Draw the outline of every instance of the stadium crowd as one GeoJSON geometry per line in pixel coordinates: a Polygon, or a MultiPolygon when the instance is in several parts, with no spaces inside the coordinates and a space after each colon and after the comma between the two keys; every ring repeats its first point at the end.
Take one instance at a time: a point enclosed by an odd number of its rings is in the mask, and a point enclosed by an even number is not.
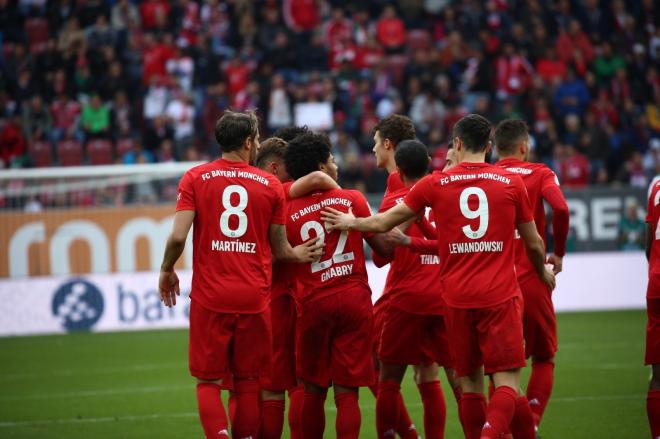
{"type": "Polygon", "coordinates": [[[655,1],[540,0],[415,0],[358,2],[343,0],[230,1],[206,0],[86,1],[4,0],[0,2],[1,55],[0,60],[0,166],[17,167],[117,163],[124,164],[206,159],[219,155],[212,135],[214,123],[223,110],[259,108],[264,134],[295,123],[294,110],[297,103],[324,102],[331,104],[334,124],[329,133],[341,172],[341,185],[374,192],[382,187],[385,175],[374,168],[372,130],[378,120],[392,113],[405,113],[414,121],[419,137],[434,150],[434,168],[442,168],[450,129],[461,116],[474,111],[496,122],[509,117],[524,117],[532,128],[535,159],[551,166],[565,187],[618,184],[646,187],[660,168],[660,9],[655,1]]]}

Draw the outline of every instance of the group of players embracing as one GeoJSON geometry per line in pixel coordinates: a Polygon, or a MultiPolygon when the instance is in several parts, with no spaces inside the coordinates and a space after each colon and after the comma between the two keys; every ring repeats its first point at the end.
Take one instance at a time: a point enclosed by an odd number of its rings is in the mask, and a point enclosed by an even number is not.
{"type": "Polygon", "coordinates": [[[325,401],[328,388],[334,386],[337,438],[359,438],[361,420],[357,389],[368,386],[375,395],[378,438],[418,438],[399,389],[407,367],[412,365],[424,408],[424,437],[444,438],[446,407],[438,372],[441,366],[454,393],[465,438],[535,438],[553,387],[556,323],[551,294],[562,265],[568,226],[568,210],[556,176],[546,165],[527,162],[530,146],[527,125],[521,120],[505,120],[495,128],[481,115],[467,115],[455,124],[445,169],[429,174],[429,150],[416,138],[413,124],[406,116],[392,115],[380,121],[374,131],[376,165],[389,171],[386,191],[378,214],[372,215],[364,194],[337,186],[337,170],[328,136],[297,127],[282,129],[261,144],[255,114],[227,112],[218,120],[215,132],[223,157],[191,169],[181,178],[173,229],[166,246],[159,284],[163,304],[173,307],[180,289],[174,267],[193,224],[193,272],[190,316],[189,367],[197,382],[198,411],[206,437],[279,438],[283,432],[286,391],[289,395],[288,420],[292,438],[321,439],[325,429],[325,401]],[[363,241],[371,247],[376,266],[391,264],[383,293],[374,306],[368,281],[363,241]],[[553,253],[546,258],[544,199],[552,208],[553,253]],[[521,391],[520,370],[531,356],[532,370],[525,394],[521,391]],[[219,395],[224,388],[230,391],[228,416],[219,395]],[[494,142],[498,163],[485,162],[494,142]],[[490,377],[488,398],[484,396],[485,376],[490,377]]]}

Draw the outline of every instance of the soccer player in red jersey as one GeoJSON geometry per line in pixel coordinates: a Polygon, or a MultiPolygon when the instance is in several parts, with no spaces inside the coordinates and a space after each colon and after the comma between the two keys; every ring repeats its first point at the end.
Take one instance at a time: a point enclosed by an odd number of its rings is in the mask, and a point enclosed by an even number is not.
{"type": "Polygon", "coordinates": [[[660,240],[659,224],[660,216],[660,181],[656,181],[652,187],[648,203],[646,222],[647,226],[646,233],[646,255],[649,262],[649,279],[647,291],[647,312],[648,320],[647,324],[645,364],[652,366],[652,375],[647,396],[647,414],[653,439],[660,439],[660,240]]]}
{"type": "MultiPolygon", "coordinates": [[[[438,377],[438,365],[451,369],[451,359],[444,321],[444,303],[442,297],[437,240],[426,254],[415,253],[410,248],[400,247],[394,250],[384,292],[389,297],[388,304],[383,313],[383,326],[379,346],[378,357],[380,361],[380,381],[376,407],[378,438],[394,437],[397,425],[400,385],[408,365],[418,365],[418,386],[424,407],[425,438],[443,438],[446,418],[446,405],[438,377]]],[[[395,153],[396,167],[405,185],[402,189],[387,193],[379,211],[386,211],[400,203],[416,182],[427,174],[429,163],[428,151],[425,145],[415,139],[400,142],[395,153]]],[[[406,230],[407,236],[423,240],[423,233],[415,220],[406,230]]]]}
{"type": "MultiPolygon", "coordinates": [[[[387,254],[379,244],[381,237],[367,235],[357,232],[327,232],[320,218],[321,210],[327,205],[346,211],[350,209],[359,217],[370,216],[369,205],[361,192],[337,189],[313,193],[290,201],[288,205],[287,235],[292,244],[302,243],[315,236],[325,243],[324,255],[312,263],[296,265],[293,276],[296,282],[297,295],[301,305],[298,345],[300,369],[305,386],[305,398],[303,408],[303,430],[305,439],[322,439],[325,426],[324,403],[329,385],[334,386],[337,411],[336,430],[337,438],[358,438],[361,420],[358,398],[358,387],[371,385],[375,378],[371,355],[373,331],[371,293],[368,282],[362,239],[387,254]]],[[[289,143],[285,157],[286,167],[292,178],[298,179],[320,169],[336,180],[337,172],[327,135],[308,133],[297,137],[289,143]]]]}
{"type": "MultiPolygon", "coordinates": [[[[415,139],[416,134],[414,125],[409,117],[393,114],[379,121],[374,128],[374,146],[373,150],[376,160],[376,167],[387,170],[388,174],[385,195],[391,192],[403,189],[405,186],[397,170],[394,156],[397,145],[402,141],[415,139]]],[[[397,433],[404,439],[417,439],[418,435],[415,427],[405,406],[403,398],[399,394],[399,417],[397,427],[397,433]]],[[[376,356],[383,324],[383,310],[387,307],[388,294],[384,294],[379,297],[374,306],[374,356],[376,356]]],[[[378,392],[378,381],[369,387],[376,398],[378,392]]],[[[379,362],[375,361],[376,372],[379,370],[379,362]]]]}
{"type": "MultiPolygon", "coordinates": [[[[527,396],[534,416],[535,426],[537,430],[551,394],[554,377],[554,358],[557,348],[556,318],[552,301],[551,292],[537,275],[525,252],[523,245],[517,235],[515,261],[517,278],[524,300],[523,323],[526,357],[532,357],[532,370],[527,389],[527,396]]],[[[569,211],[555,174],[545,164],[528,162],[529,150],[529,136],[527,124],[523,121],[513,119],[500,122],[495,131],[496,150],[500,159],[497,165],[521,176],[526,187],[531,204],[537,230],[542,237],[545,235],[545,217],[544,200],[551,206],[553,213],[552,221],[554,241],[554,251],[547,260],[553,264],[555,275],[562,270],[562,263],[569,226],[569,211]]]]}
{"type": "Polygon", "coordinates": [[[225,112],[216,125],[215,136],[223,153],[221,159],[195,167],[186,172],[180,182],[173,228],[167,242],[159,280],[161,299],[167,307],[175,306],[179,288],[179,281],[173,267],[183,250],[188,233],[193,223],[193,275],[191,293],[189,348],[189,366],[192,375],[197,378],[197,398],[201,423],[207,438],[229,437],[227,419],[220,397],[220,386],[226,377],[232,376],[237,408],[232,431],[233,438],[257,437],[259,422],[259,380],[265,365],[269,364],[271,335],[269,305],[272,253],[278,259],[291,262],[308,262],[316,259],[322,250],[322,245],[312,240],[293,249],[286,240],[284,194],[280,182],[271,175],[249,165],[254,158],[258,143],[258,122],[254,113],[225,112]]]}
{"type": "Polygon", "coordinates": [[[384,232],[414,217],[427,206],[432,207],[438,233],[441,278],[445,301],[448,339],[457,341],[451,344],[453,362],[462,387],[460,415],[467,439],[485,439],[498,438],[510,427],[516,438],[534,438],[533,418],[526,397],[518,397],[521,369],[525,364],[522,322],[522,300],[514,269],[514,229],[518,229],[534,268],[547,286],[553,289],[555,281],[553,272],[545,268],[545,247],[536,229],[524,184],[519,176],[484,162],[492,126],[484,117],[469,114],[455,124],[452,138],[459,164],[451,170],[426,176],[415,185],[401,203],[388,211],[368,218],[358,218],[326,206],[321,217],[332,230],[357,230],[365,232],[384,232]],[[483,374],[492,375],[496,389],[487,407],[483,393],[483,374]]]}
{"type": "MultiPolygon", "coordinates": [[[[273,268],[270,304],[272,335],[272,350],[270,374],[262,380],[260,439],[279,439],[282,433],[285,408],[285,390],[289,393],[290,405],[289,425],[292,439],[302,438],[302,428],[301,424],[303,388],[297,384],[295,356],[295,332],[297,311],[288,264],[282,263],[274,263],[273,268]]],[[[288,142],[274,136],[261,143],[255,162],[257,167],[275,176],[283,184],[286,200],[317,190],[339,189],[338,185],[330,176],[318,170],[292,182],[286,170],[284,158],[288,142]]]]}

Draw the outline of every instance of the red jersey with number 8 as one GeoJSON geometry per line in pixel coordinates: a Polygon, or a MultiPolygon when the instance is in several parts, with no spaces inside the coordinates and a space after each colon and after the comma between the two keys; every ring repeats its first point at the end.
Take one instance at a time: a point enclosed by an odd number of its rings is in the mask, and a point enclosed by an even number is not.
{"type": "Polygon", "coordinates": [[[180,181],[176,210],[195,210],[193,226],[193,272],[191,298],[209,310],[225,313],[259,313],[269,305],[272,260],[269,234],[270,224],[285,224],[285,210],[284,194],[281,183],[273,176],[257,168],[244,163],[220,159],[193,168],[186,172],[180,181]]]}
{"type": "Polygon", "coordinates": [[[660,180],[652,186],[648,202],[646,221],[651,227],[651,231],[653,239],[651,249],[649,261],[649,279],[647,291],[647,298],[655,299],[660,298],[660,231],[659,227],[660,211],[660,180]]]}
{"type": "Polygon", "coordinates": [[[524,184],[520,177],[498,167],[485,163],[462,163],[447,171],[435,173],[420,180],[404,199],[406,205],[417,212],[427,206],[432,207],[438,235],[442,289],[446,303],[454,308],[481,308],[495,306],[520,294],[514,267],[514,231],[517,225],[533,221],[533,215],[524,184]]]}
{"type": "Polygon", "coordinates": [[[341,292],[360,285],[369,289],[363,245],[363,234],[355,231],[327,231],[321,217],[321,211],[328,207],[347,212],[350,208],[356,217],[369,217],[371,213],[365,197],[359,192],[353,190],[333,189],[290,200],[288,204],[287,235],[292,247],[316,237],[321,237],[325,245],[322,257],[317,261],[310,264],[296,264],[291,272],[296,282],[296,296],[303,302],[341,292]]]}

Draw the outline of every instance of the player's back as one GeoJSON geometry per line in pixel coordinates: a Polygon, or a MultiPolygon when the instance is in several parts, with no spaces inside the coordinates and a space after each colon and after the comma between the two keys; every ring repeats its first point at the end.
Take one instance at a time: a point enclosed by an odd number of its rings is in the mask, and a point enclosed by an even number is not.
{"type": "MultiPolygon", "coordinates": [[[[421,254],[402,246],[397,246],[394,251],[383,294],[389,296],[392,303],[408,312],[435,314],[442,312],[444,304],[442,293],[440,273],[440,261],[437,251],[433,254],[421,254]]],[[[379,211],[383,212],[392,208],[402,202],[411,187],[405,187],[385,195],[379,211]]],[[[408,228],[405,233],[412,238],[424,238],[423,233],[415,221],[408,228]]]]}
{"type": "Polygon", "coordinates": [[[460,308],[476,308],[492,306],[520,294],[514,270],[514,232],[517,223],[528,222],[533,219],[522,179],[499,167],[483,163],[462,163],[449,170],[426,177],[417,183],[405,201],[415,211],[427,204],[432,206],[438,235],[443,292],[447,305],[460,308]]]}
{"type": "Polygon", "coordinates": [[[647,297],[652,298],[660,298],[660,235],[659,231],[660,209],[660,181],[656,181],[652,187],[648,202],[646,221],[651,227],[652,241],[649,262],[649,280],[647,292],[647,297]]]}
{"type": "Polygon", "coordinates": [[[188,171],[181,180],[177,205],[177,210],[196,210],[193,226],[193,274],[191,298],[209,309],[219,312],[254,313],[262,310],[268,305],[272,261],[269,234],[270,224],[284,224],[284,199],[281,183],[269,174],[245,163],[220,159],[213,162],[198,166],[188,171]]]}
{"type": "Polygon", "coordinates": [[[327,231],[321,218],[321,211],[328,207],[346,212],[351,208],[355,217],[369,217],[370,213],[367,201],[361,193],[353,190],[334,189],[327,191],[317,192],[303,197],[290,200],[288,204],[287,235],[291,244],[295,246],[315,237],[321,237],[325,244],[323,256],[316,262],[309,264],[298,264],[294,269],[297,293],[299,300],[306,301],[346,290],[353,286],[361,285],[369,289],[363,245],[363,234],[355,231],[345,232],[327,231]]]}
{"type": "MultiPolygon", "coordinates": [[[[547,185],[559,185],[558,180],[554,172],[544,164],[527,162],[512,158],[508,158],[499,161],[497,165],[512,173],[519,175],[522,179],[525,185],[527,191],[538,233],[546,242],[545,225],[545,212],[542,192],[547,185]]],[[[526,254],[523,244],[520,239],[519,234],[516,233],[516,265],[518,273],[518,277],[522,278],[534,273],[534,269],[526,254]]]]}

